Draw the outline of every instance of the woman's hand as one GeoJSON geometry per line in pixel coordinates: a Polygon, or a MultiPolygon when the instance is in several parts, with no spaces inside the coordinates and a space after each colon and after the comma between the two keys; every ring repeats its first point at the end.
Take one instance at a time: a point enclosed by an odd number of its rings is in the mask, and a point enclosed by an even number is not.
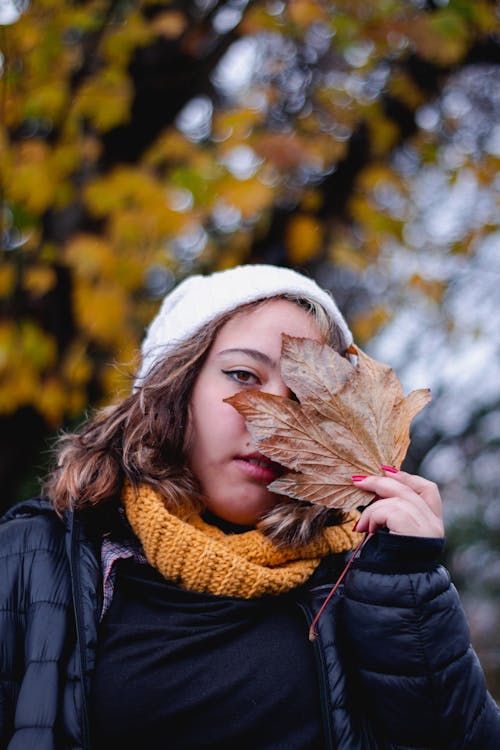
{"type": "Polygon", "coordinates": [[[355,527],[356,531],[373,533],[382,528],[387,528],[391,533],[410,536],[440,538],[444,536],[444,529],[442,517],[442,503],[437,485],[427,479],[388,467],[381,467],[384,471],[385,476],[353,477],[355,484],[361,488],[375,493],[379,497],[364,509],[355,527]]]}

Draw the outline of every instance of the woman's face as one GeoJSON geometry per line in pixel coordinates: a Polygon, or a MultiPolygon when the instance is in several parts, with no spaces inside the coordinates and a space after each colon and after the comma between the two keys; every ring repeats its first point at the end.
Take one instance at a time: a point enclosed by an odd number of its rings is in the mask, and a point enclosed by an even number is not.
{"type": "Polygon", "coordinates": [[[241,525],[255,525],[264,513],[280,500],[280,496],[269,491],[266,486],[278,476],[277,467],[256,451],[241,415],[230,405],[224,402],[225,398],[244,390],[260,390],[282,396],[289,396],[290,392],[280,375],[281,333],[323,341],[319,329],[312,316],[293,302],[274,298],[251,310],[235,314],[220,330],[194,385],[190,401],[189,436],[186,459],[200,485],[210,511],[224,520],[241,525]]]}

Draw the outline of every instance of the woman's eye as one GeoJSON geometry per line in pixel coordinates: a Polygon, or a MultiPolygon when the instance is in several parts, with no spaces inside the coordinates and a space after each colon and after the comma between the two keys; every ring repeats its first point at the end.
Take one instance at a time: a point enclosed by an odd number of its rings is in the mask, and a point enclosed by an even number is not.
{"type": "Polygon", "coordinates": [[[239,384],[246,385],[250,384],[253,385],[257,383],[258,379],[256,375],[248,371],[239,369],[237,370],[223,370],[223,373],[239,384]]]}

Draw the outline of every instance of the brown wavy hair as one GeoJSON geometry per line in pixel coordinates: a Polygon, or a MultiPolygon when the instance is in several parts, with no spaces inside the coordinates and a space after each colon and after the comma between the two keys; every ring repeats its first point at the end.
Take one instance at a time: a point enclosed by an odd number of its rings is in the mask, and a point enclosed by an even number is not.
{"type": "MultiPolygon", "coordinates": [[[[43,484],[43,492],[59,513],[69,509],[89,508],[117,497],[126,478],[135,486],[141,483],[149,485],[163,497],[169,510],[185,515],[202,510],[203,504],[197,481],[185,460],[185,438],[187,430],[189,401],[193,386],[212,344],[223,325],[236,314],[256,308],[275,298],[265,298],[242,306],[213,320],[194,335],[179,345],[153,367],[141,383],[129,396],[117,403],[99,410],[75,432],[61,434],[54,448],[55,464],[43,484]]],[[[328,523],[340,521],[339,512],[284,498],[258,525],[278,543],[299,544],[309,541],[328,523]],[[300,507],[302,520],[298,523],[296,517],[300,507]]],[[[286,294],[277,297],[294,302],[308,311],[314,318],[326,343],[340,353],[344,353],[347,345],[340,330],[330,319],[322,307],[310,299],[286,294]]]]}

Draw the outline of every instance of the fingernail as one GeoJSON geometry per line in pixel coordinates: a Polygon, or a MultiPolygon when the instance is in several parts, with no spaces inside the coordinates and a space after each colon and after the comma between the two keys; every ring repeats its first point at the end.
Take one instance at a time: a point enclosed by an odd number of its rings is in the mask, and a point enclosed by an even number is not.
{"type": "Polygon", "coordinates": [[[356,531],[359,523],[359,518],[353,526],[352,529],[353,533],[354,532],[356,531]]]}
{"type": "Polygon", "coordinates": [[[388,472],[393,473],[398,473],[398,469],[391,466],[383,465],[381,465],[381,469],[388,472]]]}
{"type": "Polygon", "coordinates": [[[362,475],[353,475],[351,478],[353,482],[360,481],[366,479],[366,476],[362,475]]]}

